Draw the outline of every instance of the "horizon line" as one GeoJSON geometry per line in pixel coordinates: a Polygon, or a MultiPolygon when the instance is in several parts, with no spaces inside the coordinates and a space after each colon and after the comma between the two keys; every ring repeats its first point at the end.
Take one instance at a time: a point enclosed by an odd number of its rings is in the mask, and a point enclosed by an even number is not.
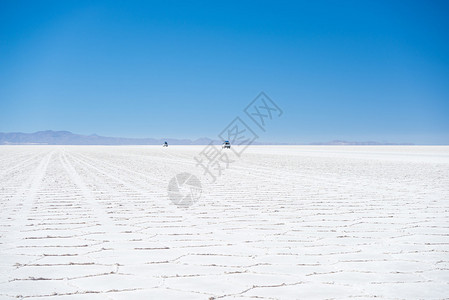
{"type": "MultiPolygon", "coordinates": [[[[44,133],[55,134],[63,134],[72,135],[76,138],[113,139],[117,140],[115,144],[111,141],[109,142],[99,141],[97,143],[93,140],[88,143],[87,141],[82,141],[74,142],[69,140],[64,142],[60,141],[50,141],[38,140],[28,141],[6,140],[0,139],[0,145],[156,145],[166,140],[172,142],[172,145],[192,145],[192,143],[198,143],[197,145],[216,143],[220,144],[223,142],[217,139],[212,139],[205,136],[193,139],[191,138],[172,138],[136,137],[110,136],[102,136],[95,133],[89,134],[79,134],[66,130],[40,130],[32,132],[22,132],[18,131],[10,132],[0,132],[1,135],[8,135],[15,134],[32,136],[32,135],[44,133]],[[146,141],[156,144],[147,144],[137,143],[137,141],[146,141]],[[119,143],[120,139],[124,140],[119,143]]],[[[263,141],[245,144],[240,145],[306,145],[317,146],[321,145],[340,146],[348,145],[349,146],[373,146],[377,145],[382,146],[394,145],[403,146],[410,146],[414,145],[421,146],[442,146],[449,145],[449,143],[423,143],[401,142],[390,142],[371,140],[355,140],[334,139],[324,142],[317,141],[313,142],[277,142],[263,141]]],[[[50,136],[49,138],[59,139],[59,136],[50,136]]]]}

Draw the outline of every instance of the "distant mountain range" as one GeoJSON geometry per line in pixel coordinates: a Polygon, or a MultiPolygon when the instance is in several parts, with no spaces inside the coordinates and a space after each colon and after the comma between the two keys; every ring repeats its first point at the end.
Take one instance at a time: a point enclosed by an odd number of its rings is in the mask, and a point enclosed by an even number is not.
{"type": "MultiPolygon", "coordinates": [[[[212,142],[215,144],[221,144],[220,141],[207,138],[202,138],[194,140],[186,139],[172,139],[136,138],[105,137],[94,134],[90,135],[83,135],[77,134],[67,131],[56,131],[49,130],[45,131],[40,131],[33,133],[23,133],[19,132],[13,133],[0,133],[0,145],[37,145],[41,144],[52,145],[160,145],[166,141],[171,145],[206,145],[212,142]]],[[[336,140],[324,143],[312,143],[309,145],[413,145],[409,143],[396,144],[392,143],[366,142],[351,142],[339,140],[336,140]]],[[[276,143],[264,143],[257,142],[253,144],[276,144],[276,143]]],[[[277,144],[288,145],[287,143],[278,143],[277,144]]]]}
{"type": "Polygon", "coordinates": [[[206,138],[201,138],[196,140],[184,139],[165,139],[143,138],[132,138],[110,137],[105,137],[94,134],[90,135],[83,135],[77,134],[67,131],[56,131],[48,130],[46,131],[40,131],[33,133],[0,133],[0,145],[7,145],[41,144],[56,145],[160,145],[166,141],[172,145],[204,145],[208,144],[213,140],[206,138]]]}

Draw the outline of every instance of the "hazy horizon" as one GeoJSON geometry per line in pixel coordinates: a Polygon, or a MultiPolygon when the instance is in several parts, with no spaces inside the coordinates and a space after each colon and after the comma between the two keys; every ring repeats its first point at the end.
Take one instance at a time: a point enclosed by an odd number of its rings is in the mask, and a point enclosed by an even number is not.
{"type": "MultiPolygon", "coordinates": [[[[196,137],[164,137],[152,136],[142,137],[120,136],[104,136],[94,133],[86,134],[82,134],[65,130],[41,130],[34,132],[0,132],[0,145],[5,144],[5,136],[16,137],[16,135],[25,135],[36,138],[37,136],[44,137],[61,137],[61,134],[72,135],[78,138],[82,137],[89,138],[101,138],[122,140],[123,145],[132,145],[132,141],[138,141],[151,140],[158,143],[162,142],[165,140],[174,142],[179,145],[183,145],[178,142],[184,141],[194,143],[191,145],[206,144],[210,142],[221,143],[217,138],[204,136],[196,137]]],[[[332,140],[324,141],[311,141],[303,143],[298,143],[286,141],[282,142],[275,142],[267,140],[257,140],[252,144],[259,145],[267,144],[282,145],[336,145],[340,144],[357,145],[417,145],[439,145],[443,146],[449,144],[417,144],[406,141],[366,140],[345,140],[336,138],[332,140]]],[[[9,142],[14,144],[14,140],[9,142]]],[[[43,142],[38,140],[34,142],[43,142]]]]}
{"type": "MultiPolygon", "coordinates": [[[[442,146],[449,145],[449,142],[435,143],[416,143],[406,140],[396,140],[380,139],[374,140],[372,139],[362,138],[355,140],[350,140],[336,137],[328,140],[310,140],[302,142],[297,142],[286,140],[278,141],[276,142],[268,140],[260,139],[256,144],[266,143],[271,144],[280,144],[303,145],[312,145],[318,143],[326,143],[339,141],[350,142],[376,142],[385,144],[412,145],[440,145],[442,146]]],[[[16,131],[4,132],[0,131],[0,134],[4,133],[5,134],[19,133],[22,134],[32,134],[42,132],[67,132],[78,135],[89,136],[97,136],[111,138],[138,139],[166,139],[187,140],[196,141],[194,140],[204,139],[217,140],[217,137],[201,136],[169,136],[165,137],[157,136],[148,136],[132,135],[132,134],[124,136],[124,135],[121,136],[117,134],[107,135],[103,135],[93,132],[86,133],[74,132],[67,130],[62,130],[44,129],[46,130],[41,130],[26,132],[16,131]]]]}

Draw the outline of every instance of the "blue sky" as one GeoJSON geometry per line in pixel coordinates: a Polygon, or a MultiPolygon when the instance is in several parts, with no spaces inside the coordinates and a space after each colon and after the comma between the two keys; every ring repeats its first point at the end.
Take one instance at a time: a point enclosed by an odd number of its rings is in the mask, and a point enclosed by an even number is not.
{"type": "Polygon", "coordinates": [[[408,142],[427,144],[449,144],[449,4],[445,1],[194,1],[10,1],[0,0],[0,132],[52,130],[68,130],[76,133],[131,137],[180,138],[216,137],[233,118],[243,114],[244,107],[261,91],[265,91],[285,112],[281,118],[272,122],[265,133],[259,131],[260,141],[302,143],[339,139],[359,141],[408,142]]]}

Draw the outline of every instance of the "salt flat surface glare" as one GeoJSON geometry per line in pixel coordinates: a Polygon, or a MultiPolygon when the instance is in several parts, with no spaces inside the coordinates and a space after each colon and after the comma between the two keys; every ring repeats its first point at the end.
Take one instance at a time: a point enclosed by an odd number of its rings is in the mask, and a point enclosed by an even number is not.
{"type": "Polygon", "coordinates": [[[193,158],[204,146],[28,146],[1,146],[0,151],[0,298],[61,299],[251,299],[368,298],[423,299],[446,298],[449,293],[449,147],[412,146],[250,146],[240,158],[230,154],[234,162],[213,185],[208,182],[193,158]],[[168,198],[167,187],[171,178],[181,172],[189,172],[198,176],[203,186],[202,197],[190,207],[177,207],[168,198]]]}

